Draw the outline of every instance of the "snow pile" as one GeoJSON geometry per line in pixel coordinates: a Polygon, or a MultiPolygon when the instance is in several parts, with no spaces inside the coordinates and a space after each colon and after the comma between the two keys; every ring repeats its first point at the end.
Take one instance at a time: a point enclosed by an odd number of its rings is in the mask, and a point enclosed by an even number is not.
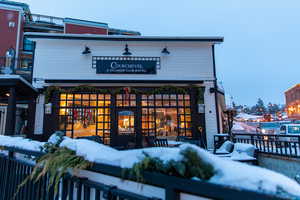
{"type": "Polygon", "coordinates": [[[233,148],[234,148],[234,143],[230,141],[228,141],[228,140],[224,142],[219,149],[216,150],[216,153],[219,154],[227,154],[231,153],[233,148]]]}
{"type": "MultiPolygon", "coordinates": [[[[285,191],[290,194],[300,197],[300,185],[295,181],[285,176],[275,172],[260,167],[249,165],[242,163],[228,160],[217,157],[198,147],[192,146],[193,149],[198,152],[199,155],[214,166],[216,173],[209,181],[213,183],[226,185],[250,190],[259,191],[270,193],[277,193],[281,190],[285,191]]],[[[182,145],[181,148],[191,147],[191,145],[182,145]]]]}
{"type": "MultiPolygon", "coordinates": [[[[171,160],[180,161],[182,158],[180,151],[190,148],[194,149],[200,156],[214,167],[216,174],[208,181],[213,183],[220,184],[256,191],[271,193],[279,193],[278,189],[300,197],[300,185],[294,181],[285,176],[269,170],[237,162],[216,157],[216,156],[194,145],[188,144],[184,144],[177,148],[167,148],[161,147],[140,149],[121,151],[116,150],[104,145],[99,144],[85,139],[65,139],[60,146],[69,148],[75,151],[77,155],[84,156],[88,161],[118,166],[125,168],[131,168],[136,163],[140,161],[145,157],[144,153],[146,153],[152,157],[157,157],[166,162],[171,160]]],[[[253,145],[239,144],[236,148],[236,152],[243,151],[244,153],[243,158],[253,155],[253,145]]]]}
{"type": "Polygon", "coordinates": [[[16,137],[4,136],[0,136],[0,146],[13,147],[22,149],[26,150],[35,151],[40,151],[42,147],[45,144],[42,142],[36,141],[28,139],[26,139],[22,137],[16,137]]]}
{"type": "Polygon", "coordinates": [[[255,146],[254,146],[250,144],[238,143],[236,143],[235,142],[233,151],[230,155],[232,160],[257,160],[254,157],[255,150],[256,150],[255,146]]]}
{"type": "Polygon", "coordinates": [[[57,132],[59,131],[56,132],[49,137],[48,142],[48,143],[55,144],[59,143],[59,141],[60,141],[62,136],[60,136],[64,134],[61,132],[57,132]]]}
{"type": "Polygon", "coordinates": [[[108,146],[101,144],[85,139],[71,139],[65,137],[65,138],[60,145],[60,147],[66,147],[76,152],[76,155],[85,157],[84,158],[89,161],[92,162],[107,164],[124,168],[130,168],[136,163],[143,159],[145,155],[143,154],[146,153],[153,157],[158,157],[166,162],[171,159],[176,160],[181,160],[181,155],[179,154],[180,148],[163,148],[159,147],[155,148],[148,148],[131,150],[119,151],[108,146]]]}

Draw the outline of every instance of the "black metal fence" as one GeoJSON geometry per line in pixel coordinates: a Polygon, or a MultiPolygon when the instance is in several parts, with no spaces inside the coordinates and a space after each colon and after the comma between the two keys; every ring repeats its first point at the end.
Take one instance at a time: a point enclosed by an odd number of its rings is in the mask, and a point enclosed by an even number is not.
{"type": "MultiPolygon", "coordinates": [[[[93,199],[97,200],[101,199],[116,200],[156,200],[160,199],[173,200],[179,200],[182,193],[210,199],[236,199],[251,200],[256,199],[265,200],[290,199],[247,190],[243,190],[205,182],[179,178],[151,172],[144,172],[145,184],[162,188],[165,190],[165,196],[162,198],[158,198],[148,197],[138,194],[138,191],[135,193],[120,189],[117,186],[104,184],[99,182],[95,182],[85,178],[66,176],[61,180],[59,192],[55,195],[52,187],[48,191],[47,186],[49,177],[45,176],[39,181],[34,183],[29,181],[25,186],[21,188],[19,194],[18,192],[15,199],[28,200],[42,200],[40,199],[50,200],[54,199],[69,200],[75,199],[78,200],[82,199],[87,200],[93,199]]],[[[16,158],[15,154],[20,153],[29,156],[40,156],[41,154],[37,152],[28,151],[12,148],[4,148],[9,151],[8,155],[0,154],[0,200],[8,200],[12,198],[16,192],[18,186],[31,172],[35,164],[31,164],[16,158]]],[[[102,164],[97,164],[95,163],[89,171],[120,178],[122,177],[122,169],[118,167],[102,164]]]]}
{"type": "Polygon", "coordinates": [[[270,134],[233,134],[234,142],[245,143],[251,144],[255,145],[257,149],[261,152],[269,154],[280,155],[290,157],[300,157],[300,136],[298,135],[290,135],[270,134]]]}

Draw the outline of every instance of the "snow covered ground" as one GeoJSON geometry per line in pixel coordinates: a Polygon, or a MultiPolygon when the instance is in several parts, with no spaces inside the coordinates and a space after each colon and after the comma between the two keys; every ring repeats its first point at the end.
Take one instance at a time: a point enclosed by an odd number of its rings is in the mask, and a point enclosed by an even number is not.
{"type": "Polygon", "coordinates": [[[233,132],[238,133],[256,133],[256,127],[252,126],[249,125],[243,122],[234,122],[232,129],[233,132]]]}
{"type": "Polygon", "coordinates": [[[42,147],[45,143],[43,142],[36,141],[28,139],[26,139],[22,137],[16,137],[4,136],[0,135],[0,146],[4,146],[11,147],[19,148],[32,151],[40,151],[42,147]]]}
{"type": "Polygon", "coordinates": [[[253,120],[262,119],[263,117],[264,116],[253,115],[245,113],[239,113],[235,118],[235,119],[242,120],[253,120]]]}
{"type": "MultiPolygon", "coordinates": [[[[133,150],[119,151],[107,146],[84,139],[73,139],[65,137],[60,146],[74,150],[78,156],[82,156],[87,160],[93,162],[107,164],[124,168],[130,168],[145,157],[144,152],[145,152],[152,157],[156,157],[166,162],[170,160],[178,161],[182,159],[181,151],[190,148],[197,152],[199,156],[214,167],[215,175],[208,181],[213,183],[251,190],[277,194],[282,191],[300,197],[300,185],[293,180],[285,176],[266,169],[220,158],[194,145],[188,144],[183,144],[175,148],[165,148],[161,147],[140,149],[133,150]]],[[[4,136],[0,136],[0,146],[11,146],[25,149],[38,151],[43,144],[43,143],[20,138],[4,136]]]]}

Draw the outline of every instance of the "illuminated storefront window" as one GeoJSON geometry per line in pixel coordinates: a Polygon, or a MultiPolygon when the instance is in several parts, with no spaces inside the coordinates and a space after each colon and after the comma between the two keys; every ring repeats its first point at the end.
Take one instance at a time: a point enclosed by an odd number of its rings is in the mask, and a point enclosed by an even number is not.
{"type": "Polygon", "coordinates": [[[116,101],[117,107],[135,107],[136,105],[136,95],[134,94],[117,94],[116,97],[116,101]]]}
{"type": "Polygon", "coordinates": [[[59,129],[65,132],[67,136],[75,138],[80,137],[97,135],[102,137],[106,144],[111,144],[112,135],[118,136],[135,136],[141,133],[145,136],[149,136],[166,137],[176,139],[177,136],[181,136],[192,137],[191,124],[191,103],[189,94],[154,94],[150,95],[140,94],[113,94],[98,94],[76,93],[61,93],[59,100],[59,129]],[[111,134],[111,130],[116,130],[117,134],[111,134]],[[115,115],[115,121],[110,121],[115,115]],[[114,113],[112,114],[112,109],[114,113]]]}
{"type": "Polygon", "coordinates": [[[161,136],[168,137],[185,136],[190,137],[192,136],[191,127],[191,116],[190,99],[190,95],[176,94],[158,94],[154,95],[142,95],[142,131],[145,136],[161,136]]]}
{"type": "Polygon", "coordinates": [[[59,106],[60,104],[59,113],[59,129],[65,132],[67,136],[72,137],[79,137],[97,135],[103,137],[105,143],[109,143],[110,139],[110,129],[111,123],[110,116],[111,94],[60,94],[60,99],[59,106]]]}

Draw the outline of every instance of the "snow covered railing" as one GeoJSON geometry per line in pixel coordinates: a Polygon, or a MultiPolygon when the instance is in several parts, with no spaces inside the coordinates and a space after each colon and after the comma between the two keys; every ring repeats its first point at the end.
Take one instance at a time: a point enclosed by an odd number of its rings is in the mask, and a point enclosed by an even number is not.
{"type": "MultiPolygon", "coordinates": [[[[118,197],[139,200],[156,200],[163,199],[170,200],[183,199],[181,200],[197,199],[201,200],[203,197],[213,199],[258,199],[262,200],[281,199],[290,199],[280,197],[273,195],[238,189],[233,188],[200,181],[184,179],[151,172],[144,172],[146,183],[139,183],[129,180],[123,180],[122,172],[122,168],[108,165],[95,163],[91,169],[87,170],[81,170],[74,176],[65,177],[61,182],[60,190],[57,195],[62,199],[111,199],[108,197],[118,197]]],[[[40,156],[41,152],[31,151],[9,147],[4,149],[9,152],[6,156],[0,154],[0,179],[5,181],[0,181],[0,191],[5,191],[0,194],[0,199],[8,199],[14,195],[17,187],[25,177],[29,175],[35,165],[18,160],[14,156],[15,153],[23,154],[29,156],[40,156]]],[[[56,199],[52,187],[48,192],[46,188],[47,176],[39,182],[35,183],[29,182],[17,195],[16,199],[28,199],[32,200],[45,198],[46,196],[50,199],[56,199]]]]}
{"type": "Polygon", "coordinates": [[[239,134],[233,133],[234,142],[251,144],[255,146],[258,150],[260,152],[268,154],[279,155],[287,157],[293,157],[300,158],[300,135],[292,135],[270,134],[245,134],[243,133],[239,134]]]}
{"type": "MultiPolygon", "coordinates": [[[[273,199],[291,199],[291,197],[300,197],[300,186],[294,181],[284,176],[268,170],[236,162],[220,159],[205,151],[193,145],[186,145],[184,144],[177,148],[152,148],[122,151],[118,151],[106,146],[87,140],[65,138],[60,143],[59,148],[68,148],[93,163],[92,166],[84,170],[69,170],[67,175],[60,179],[59,189],[56,198],[54,195],[54,189],[49,183],[49,174],[36,182],[30,181],[25,184],[17,194],[16,199],[29,199],[31,200],[48,198],[49,199],[111,199],[115,198],[119,199],[154,200],[162,199],[171,200],[202,200],[206,198],[211,199],[258,199],[262,200],[273,199]],[[183,162],[184,157],[180,152],[187,149],[191,149],[204,161],[213,166],[214,172],[212,176],[208,180],[204,180],[197,178],[183,178],[153,171],[142,171],[141,174],[143,178],[143,182],[137,182],[135,177],[124,177],[124,169],[142,161],[145,153],[155,159],[158,155],[164,161],[170,160],[173,164],[177,162],[183,162]],[[46,188],[50,186],[49,190],[46,188]]],[[[44,155],[39,149],[46,144],[22,138],[17,138],[0,136],[0,191],[5,191],[0,194],[0,199],[9,199],[15,194],[17,186],[32,172],[35,162],[31,159],[44,155]]]]}

